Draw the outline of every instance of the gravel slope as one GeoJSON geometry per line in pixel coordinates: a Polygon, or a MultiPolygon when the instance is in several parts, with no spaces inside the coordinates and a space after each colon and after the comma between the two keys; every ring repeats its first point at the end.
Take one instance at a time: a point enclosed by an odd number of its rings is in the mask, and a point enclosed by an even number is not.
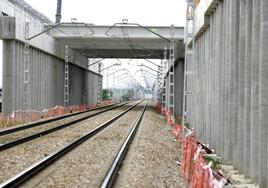
{"type": "Polygon", "coordinates": [[[164,118],[158,115],[151,106],[147,111],[144,117],[144,119],[130,148],[126,158],[120,171],[120,175],[119,175],[114,187],[148,187],[188,187],[185,183],[180,177],[179,166],[175,163],[180,157],[179,148],[178,150],[179,145],[178,142],[174,142],[168,127],[165,127],[164,122],[164,118]]]}
{"type": "Polygon", "coordinates": [[[23,187],[98,187],[117,153],[131,129],[133,125],[133,123],[137,118],[141,112],[145,103],[144,101],[143,103],[125,115],[109,126],[109,127],[92,138],[88,140],[64,157],[55,163],[50,167],[26,183],[23,187]]]}
{"type": "Polygon", "coordinates": [[[95,128],[106,121],[130,107],[133,103],[128,105],[127,105],[114,110],[110,111],[84,121],[74,126],[69,127],[50,134],[40,138],[9,149],[4,151],[0,152],[0,183],[10,178],[23,170],[29,166],[40,160],[51,153],[56,151],[79,137],[83,135],[87,132],[95,128]]]}

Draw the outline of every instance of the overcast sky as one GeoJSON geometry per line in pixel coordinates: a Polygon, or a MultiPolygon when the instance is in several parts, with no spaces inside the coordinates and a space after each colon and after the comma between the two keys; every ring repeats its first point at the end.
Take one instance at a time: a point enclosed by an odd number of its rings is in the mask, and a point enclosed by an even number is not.
{"type": "MultiPolygon", "coordinates": [[[[69,21],[73,18],[77,18],[79,22],[83,22],[92,23],[98,25],[110,25],[116,22],[121,22],[122,19],[127,19],[131,22],[136,22],[143,25],[159,25],[168,26],[172,24],[176,26],[183,26],[185,22],[185,16],[186,0],[118,0],[62,0],[62,21],[69,21]]],[[[55,20],[56,8],[57,0],[47,0],[43,1],[37,0],[26,0],[28,3],[51,19],[53,21],[55,20]]]]}
{"type": "MultiPolygon", "coordinates": [[[[80,22],[92,23],[98,25],[111,25],[117,22],[121,22],[123,18],[124,19],[128,19],[131,23],[138,23],[145,26],[169,26],[172,24],[176,26],[185,26],[185,18],[186,0],[116,0],[96,0],[92,1],[84,0],[62,0],[62,21],[70,22],[71,18],[76,18],[80,22]]],[[[48,17],[54,22],[55,19],[57,0],[26,0],[31,6],[48,17]]],[[[1,40],[0,43],[0,88],[2,85],[2,53],[1,40]]]]}

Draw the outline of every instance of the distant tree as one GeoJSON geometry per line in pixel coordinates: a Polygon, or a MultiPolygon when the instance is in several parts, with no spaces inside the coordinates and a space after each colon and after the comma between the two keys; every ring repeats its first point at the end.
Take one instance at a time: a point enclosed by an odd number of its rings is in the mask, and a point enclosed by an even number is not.
{"type": "Polygon", "coordinates": [[[103,89],[102,92],[102,99],[105,100],[110,99],[113,95],[112,91],[111,91],[108,89],[103,89]]]}
{"type": "Polygon", "coordinates": [[[134,89],[128,89],[124,95],[122,97],[123,100],[126,101],[134,98],[134,89]]]}

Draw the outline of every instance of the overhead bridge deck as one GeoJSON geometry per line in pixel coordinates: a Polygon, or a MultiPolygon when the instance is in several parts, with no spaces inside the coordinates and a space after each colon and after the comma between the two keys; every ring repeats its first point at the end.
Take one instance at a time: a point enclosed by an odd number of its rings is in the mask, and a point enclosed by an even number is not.
{"type": "MultiPolygon", "coordinates": [[[[171,40],[171,27],[155,26],[144,26],[134,23],[118,23],[111,26],[100,26],[82,23],[61,23],[55,26],[47,26],[48,35],[62,42],[67,43],[73,49],[80,52],[87,57],[92,58],[138,58],[159,59],[163,59],[163,51],[165,48],[169,48],[171,40]]],[[[176,48],[183,48],[184,31],[183,27],[174,27],[174,37],[176,48]]],[[[180,55],[177,53],[176,57],[180,55]]]]}

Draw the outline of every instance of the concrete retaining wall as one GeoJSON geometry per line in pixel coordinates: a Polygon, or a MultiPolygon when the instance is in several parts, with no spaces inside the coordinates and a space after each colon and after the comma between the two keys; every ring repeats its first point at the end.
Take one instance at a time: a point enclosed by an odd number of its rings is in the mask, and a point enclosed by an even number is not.
{"type": "Polygon", "coordinates": [[[208,144],[213,148],[222,156],[224,160],[231,162],[242,172],[247,176],[260,183],[260,187],[267,187],[268,181],[267,159],[268,159],[267,147],[268,111],[268,0],[230,0],[216,1],[209,2],[218,6],[207,6],[203,13],[198,12],[200,8],[196,10],[196,16],[205,17],[206,21],[203,22],[203,26],[198,25],[199,30],[196,31],[195,56],[195,71],[196,75],[195,79],[194,106],[194,117],[193,124],[201,141],[208,144]]]}
{"type": "Polygon", "coordinates": [[[184,75],[184,59],[179,59],[175,65],[175,69],[174,76],[175,80],[174,89],[174,98],[175,110],[174,112],[176,116],[178,116],[182,117],[183,111],[183,93],[184,75]]]}
{"type": "MultiPolygon", "coordinates": [[[[31,96],[31,109],[36,110],[40,110],[58,105],[63,105],[64,75],[64,60],[54,57],[35,48],[31,48],[30,51],[31,96]]],[[[13,110],[19,110],[23,109],[23,74],[24,48],[24,44],[13,40],[3,40],[3,47],[4,51],[3,56],[3,113],[6,115],[10,114],[13,110]]],[[[70,63],[69,69],[70,83],[70,105],[86,104],[91,103],[97,103],[97,80],[100,75],[94,73],[70,63]]]]}

